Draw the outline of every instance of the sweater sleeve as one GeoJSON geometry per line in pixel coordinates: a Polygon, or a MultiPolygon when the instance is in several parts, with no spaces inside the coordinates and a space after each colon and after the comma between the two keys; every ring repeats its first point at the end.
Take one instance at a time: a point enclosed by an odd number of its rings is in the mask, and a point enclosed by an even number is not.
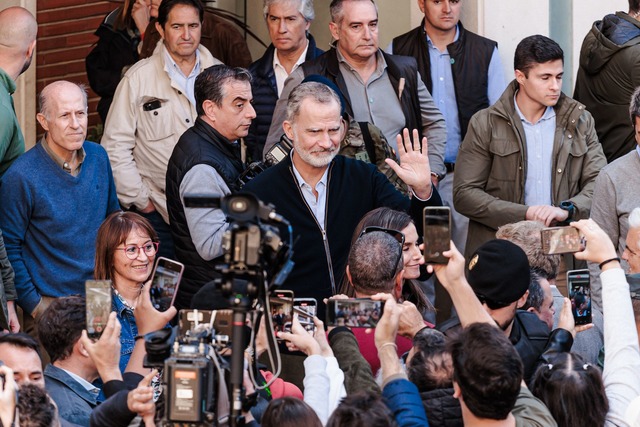
{"type": "Polygon", "coordinates": [[[315,411],[324,426],[327,422],[330,414],[329,409],[329,403],[327,398],[330,393],[330,380],[326,370],[327,362],[321,355],[312,355],[307,357],[304,361],[305,374],[303,382],[304,386],[304,401],[315,411]]]}
{"type": "Polygon", "coordinates": [[[424,427],[429,425],[421,397],[416,386],[406,379],[400,378],[387,383],[383,389],[382,394],[388,406],[393,413],[398,427],[420,426],[424,427]]]}
{"type": "Polygon", "coordinates": [[[345,379],[344,374],[340,368],[336,358],[334,357],[328,357],[326,360],[326,372],[329,378],[330,384],[330,388],[328,398],[328,413],[330,416],[343,398],[347,395],[344,381],[345,379]]]}
{"type": "Polygon", "coordinates": [[[606,394],[609,401],[609,411],[606,419],[616,425],[625,425],[625,413],[631,401],[640,395],[640,350],[638,344],[638,337],[632,305],[629,295],[629,286],[624,275],[623,270],[618,268],[605,271],[601,273],[604,324],[605,350],[605,360],[603,378],[606,394]]]}
{"type": "Polygon", "coordinates": [[[7,254],[4,243],[4,240],[2,236],[2,232],[0,229],[0,285],[3,287],[5,295],[7,301],[12,301],[17,299],[17,294],[15,288],[14,282],[15,274],[7,256],[7,254]]]}

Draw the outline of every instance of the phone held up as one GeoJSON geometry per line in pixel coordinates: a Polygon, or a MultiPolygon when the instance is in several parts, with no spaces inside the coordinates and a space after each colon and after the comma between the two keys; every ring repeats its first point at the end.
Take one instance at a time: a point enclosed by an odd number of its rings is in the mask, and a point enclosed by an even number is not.
{"type": "Polygon", "coordinates": [[[442,254],[450,249],[451,231],[451,213],[449,207],[425,207],[423,211],[424,249],[424,253],[425,263],[430,264],[446,264],[449,259],[442,254]]]}
{"type": "Polygon", "coordinates": [[[569,226],[563,227],[551,227],[542,229],[541,233],[542,249],[545,254],[555,254],[574,253],[580,251],[582,248],[582,240],[578,230],[579,229],[569,226]]]}
{"type": "Polygon", "coordinates": [[[327,301],[327,313],[326,318],[328,326],[342,326],[362,328],[375,328],[383,313],[384,305],[384,301],[379,301],[363,298],[358,298],[354,299],[331,299],[327,301]]]}
{"type": "Polygon", "coordinates": [[[567,272],[567,286],[573,314],[575,322],[575,325],[583,325],[592,323],[591,293],[589,269],[584,269],[582,270],[572,270],[567,272]]]}
{"type": "Polygon", "coordinates": [[[174,304],[175,299],[180,281],[184,270],[184,265],[176,261],[163,257],[159,257],[156,262],[156,265],[154,269],[150,291],[150,295],[153,306],[160,311],[165,311],[174,304]]]}
{"type": "Polygon", "coordinates": [[[112,306],[112,282],[109,280],[88,280],[85,282],[86,302],[86,329],[89,338],[96,339],[100,337],[106,326],[112,306]]]}

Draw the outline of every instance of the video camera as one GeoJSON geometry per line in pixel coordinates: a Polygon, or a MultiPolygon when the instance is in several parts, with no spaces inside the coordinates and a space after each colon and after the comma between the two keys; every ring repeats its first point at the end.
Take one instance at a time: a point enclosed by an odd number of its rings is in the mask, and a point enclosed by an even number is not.
{"type": "Polygon", "coordinates": [[[268,303],[268,292],[283,283],[293,267],[292,256],[292,231],[289,222],[277,214],[272,206],[263,204],[251,193],[239,193],[222,197],[190,193],[183,198],[187,208],[221,208],[226,215],[230,224],[223,238],[224,261],[215,267],[222,275],[215,284],[229,300],[231,310],[181,310],[179,316],[179,335],[167,329],[145,335],[145,367],[164,368],[163,377],[165,401],[163,426],[229,426],[243,425],[241,410],[251,406],[257,396],[243,396],[244,352],[249,342],[245,324],[247,313],[259,305],[263,307],[268,303]],[[220,355],[221,350],[232,348],[230,366],[220,355]],[[275,224],[286,225],[289,235],[287,240],[281,238],[279,229],[275,224]],[[227,379],[232,392],[228,394],[227,379]]]}
{"type": "Polygon", "coordinates": [[[264,162],[260,161],[252,162],[239,176],[236,180],[235,183],[236,188],[240,189],[251,180],[268,168],[278,163],[288,156],[293,147],[292,141],[284,133],[280,140],[272,146],[266,154],[264,162]]]}

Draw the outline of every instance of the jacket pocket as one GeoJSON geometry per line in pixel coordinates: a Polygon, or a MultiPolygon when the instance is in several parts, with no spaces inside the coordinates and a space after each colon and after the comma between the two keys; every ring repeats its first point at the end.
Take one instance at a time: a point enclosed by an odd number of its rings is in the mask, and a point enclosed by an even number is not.
{"type": "Polygon", "coordinates": [[[138,132],[140,132],[143,140],[150,141],[159,141],[167,138],[173,135],[174,131],[172,125],[172,108],[168,100],[162,99],[153,99],[143,98],[139,106],[139,121],[138,132]]]}
{"type": "Polygon", "coordinates": [[[492,140],[489,149],[492,155],[492,160],[491,171],[489,176],[489,180],[514,182],[521,173],[521,159],[520,146],[516,141],[505,139],[499,139],[497,138],[492,140]]]}

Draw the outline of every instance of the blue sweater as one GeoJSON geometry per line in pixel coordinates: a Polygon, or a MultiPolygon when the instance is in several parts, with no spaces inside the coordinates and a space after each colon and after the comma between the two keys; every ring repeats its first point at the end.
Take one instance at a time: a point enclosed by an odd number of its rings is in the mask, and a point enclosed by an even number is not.
{"type": "Polygon", "coordinates": [[[0,180],[0,228],[3,232],[8,257],[15,271],[15,285],[18,295],[18,303],[27,313],[31,313],[39,303],[41,295],[55,297],[84,293],[84,281],[93,278],[95,243],[98,228],[109,213],[120,209],[118,202],[111,168],[106,152],[100,145],[85,140],[84,147],[86,155],[79,174],[75,177],[60,168],[39,144],[17,159],[0,180]]]}

